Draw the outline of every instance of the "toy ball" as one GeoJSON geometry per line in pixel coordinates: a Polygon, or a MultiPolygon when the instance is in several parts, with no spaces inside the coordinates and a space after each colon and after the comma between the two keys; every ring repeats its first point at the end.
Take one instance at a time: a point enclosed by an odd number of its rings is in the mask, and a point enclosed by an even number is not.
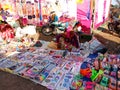
{"type": "Polygon", "coordinates": [[[83,62],[81,66],[80,73],[84,78],[84,76],[88,77],[89,75],[89,78],[91,74],[91,70],[88,65],[90,65],[86,62],[83,62]]]}

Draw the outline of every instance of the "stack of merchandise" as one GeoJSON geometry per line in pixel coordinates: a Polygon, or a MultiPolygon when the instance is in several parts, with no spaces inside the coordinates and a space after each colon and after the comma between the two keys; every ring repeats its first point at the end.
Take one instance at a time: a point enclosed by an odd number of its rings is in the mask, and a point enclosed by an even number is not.
{"type": "MultiPolygon", "coordinates": [[[[103,90],[109,89],[114,90],[118,89],[119,90],[120,78],[120,71],[119,67],[120,59],[120,55],[114,55],[98,53],[97,51],[99,46],[101,45],[100,43],[94,44],[99,41],[95,40],[93,40],[93,41],[81,44],[81,49],[75,49],[70,52],[69,52],[65,50],[55,50],[47,48],[47,46],[48,42],[42,41],[42,47],[29,47],[19,42],[16,42],[5,45],[1,45],[0,56],[1,57],[0,62],[0,69],[4,71],[10,72],[10,73],[18,75],[24,78],[32,80],[32,81],[40,84],[47,87],[48,89],[65,90],[71,90],[69,89],[75,90],[79,90],[77,89],[84,90],[94,90],[92,89],[98,90],[102,89],[103,90]],[[10,52],[7,55],[6,52],[10,52]],[[1,55],[4,54],[4,56],[1,55]]],[[[99,51],[101,50],[103,49],[99,49],[99,51]]]]}

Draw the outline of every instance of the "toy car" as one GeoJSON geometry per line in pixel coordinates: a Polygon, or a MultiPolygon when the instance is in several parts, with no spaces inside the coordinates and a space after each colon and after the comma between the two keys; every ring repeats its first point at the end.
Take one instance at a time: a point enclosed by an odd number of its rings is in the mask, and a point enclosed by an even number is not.
{"type": "Polygon", "coordinates": [[[103,76],[101,82],[100,80],[100,85],[107,87],[108,86],[109,78],[105,76],[103,76]]]}

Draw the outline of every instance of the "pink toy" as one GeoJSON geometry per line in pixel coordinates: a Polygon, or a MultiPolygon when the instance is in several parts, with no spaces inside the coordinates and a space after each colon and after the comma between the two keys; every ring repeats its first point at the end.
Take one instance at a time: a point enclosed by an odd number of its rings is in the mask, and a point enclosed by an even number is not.
{"type": "Polygon", "coordinates": [[[94,83],[89,81],[85,83],[87,84],[86,85],[85,90],[92,90],[93,88],[94,83]]]}

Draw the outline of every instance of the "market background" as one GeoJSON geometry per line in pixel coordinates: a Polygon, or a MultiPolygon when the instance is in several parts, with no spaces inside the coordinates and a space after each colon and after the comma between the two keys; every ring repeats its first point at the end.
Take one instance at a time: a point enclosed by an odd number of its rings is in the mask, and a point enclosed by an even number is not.
{"type": "MultiPolygon", "coordinates": [[[[27,80],[23,78],[16,75],[11,74],[6,72],[0,71],[0,90],[46,90],[48,89],[44,87],[33,82],[29,80],[27,80]]],[[[106,46],[107,49],[108,47],[108,52],[112,54],[120,54],[120,36],[117,34],[113,32],[108,31],[107,27],[107,23],[105,23],[105,24],[101,26],[96,30],[93,31],[94,36],[102,43],[106,46]]],[[[39,33],[39,38],[40,40],[44,40],[51,41],[53,38],[53,36],[44,36],[43,34],[39,33]]]]}
{"type": "MultiPolygon", "coordinates": [[[[47,88],[42,86],[43,85],[37,84],[27,79],[20,77],[16,75],[11,74],[3,71],[0,71],[0,90],[47,90],[47,88]]],[[[112,53],[117,54],[119,53],[120,55],[120,39],[118,35],[112,32],[109,32],[107,29],[107,27],[106,29],[104,24],[103,26],[99,27],[100,28],[96,31],[95,29],[94,34],[94,35],[101,43],[105,43],[103,44],[108,48],[108,52],[112,53]]],[[[40,33],[40,37],[38,37],[42,40],[44,40],[51,41],[53,38],[53,36],[44,36],[44,35],[40,33]]]]}

